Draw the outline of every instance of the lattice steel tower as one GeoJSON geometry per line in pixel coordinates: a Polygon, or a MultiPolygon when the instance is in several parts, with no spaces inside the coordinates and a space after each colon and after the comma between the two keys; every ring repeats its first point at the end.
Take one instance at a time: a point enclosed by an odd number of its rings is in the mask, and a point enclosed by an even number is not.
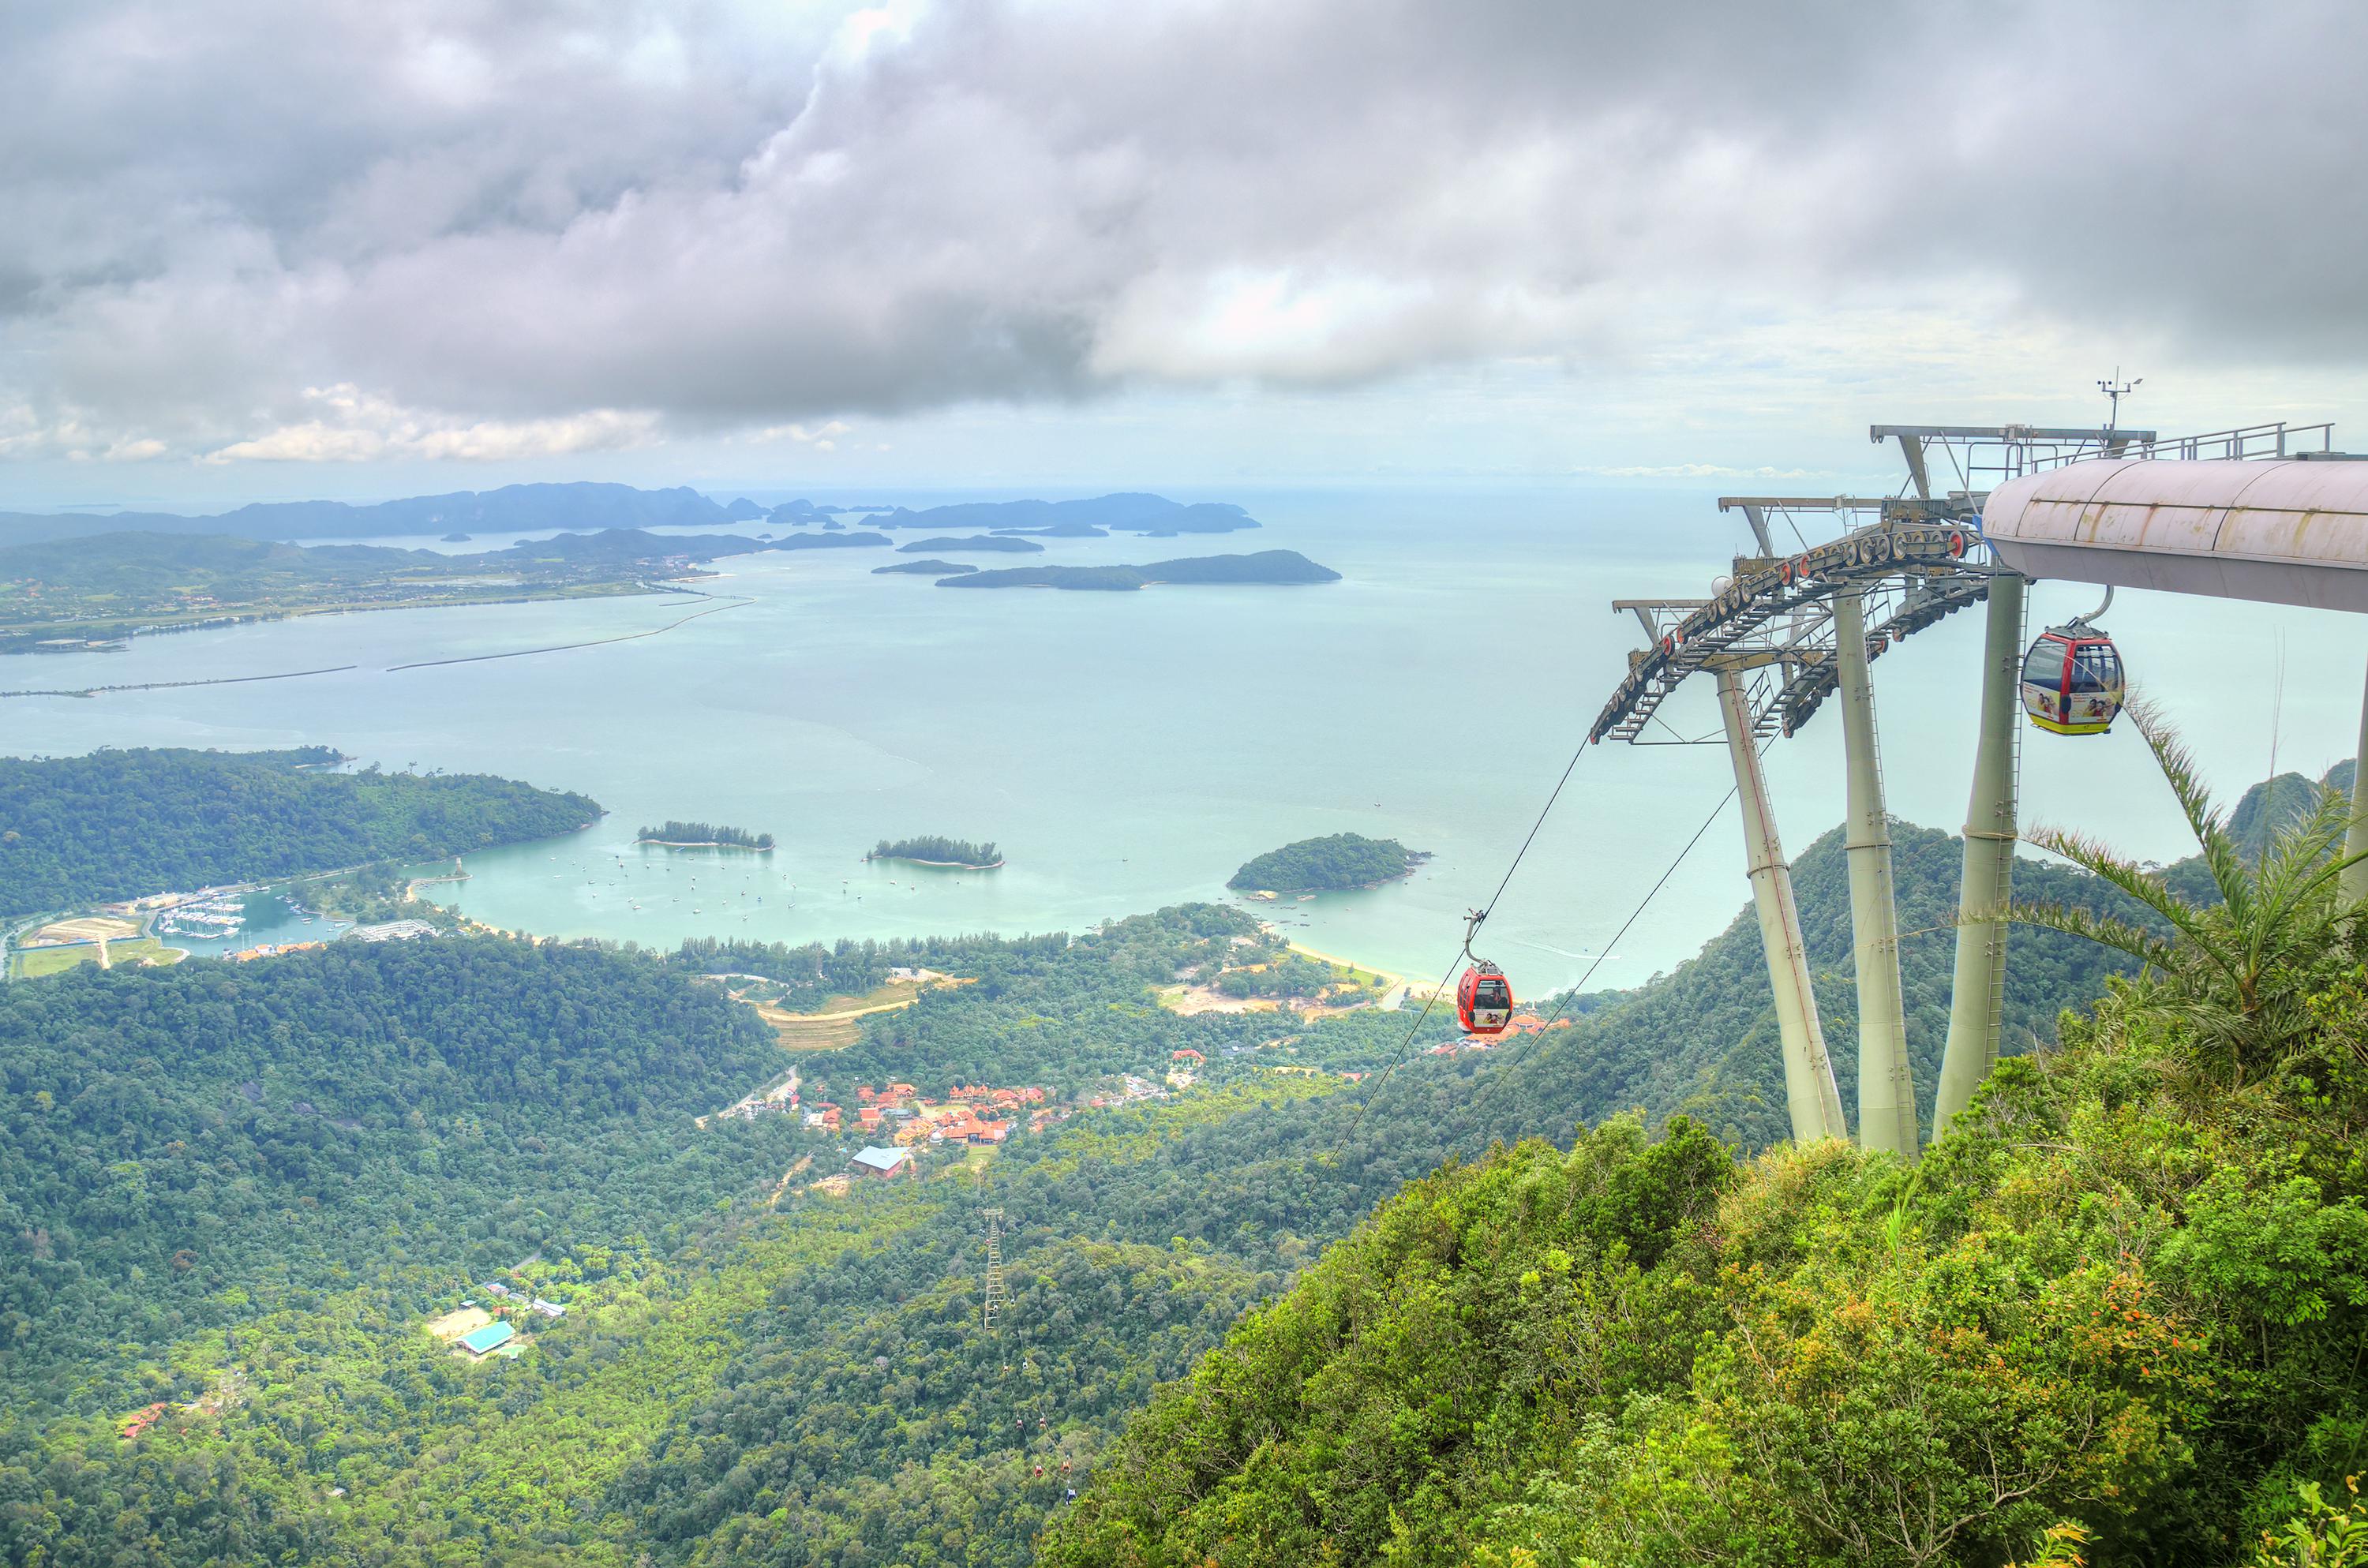
{"type": "Polygon", "coordinates": [[[993,1329],[998,1312],[1008,1303],[999,1248],[999,1226],[1004,1212],[998,1206],[983,1210],[986,1226],[987,1263],[985,1277],[984,1313],[984,1327],[993,1329]]]}

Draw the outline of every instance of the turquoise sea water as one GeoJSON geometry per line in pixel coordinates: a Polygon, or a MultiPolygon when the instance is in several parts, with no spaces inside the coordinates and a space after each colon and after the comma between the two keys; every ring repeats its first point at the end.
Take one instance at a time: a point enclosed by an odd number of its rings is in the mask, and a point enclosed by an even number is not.
{"type": "MultiPolygon", "coordinates": [[[[1056,540],[1030,562],[1087,563],[1291,547],[1347,574],[1321,588],[1183,587],[1123,594],[939,591],[925,578],[871,576],[892,551],[766,553],[725,561],[712,593],[750,601],[656,637],[551,654],[392,672],[395,665],[587,641],[675,621],[687,605],[674,597],[326,617],[143,640],[129,653],[5,660],[0,687],[78,687],[358,665],[348,673],[227,687],[0,701],[0,749],[25,756],[138,744],[241,747],[324,743],[385,766],[489,771],[592,794],[611,815],[581,835],[469,857],[470,881],[432,890],[484,921],[513,929],[670,945],[695,933],[780,939],[1069,928],[1187,898],[1218,898],[1239,862],[1290,839],[1346,829],[1399,838],[1437,857],[1404,884],[1258,909],[1309,946],[1427,980],[1449,967],[1465,908],[1486,900],[1637,638],[1612,597],[1699,594],[1742,536],[1702,494],[1473,485],[1448,491],[1215,493],[1266,522],[1257,533],[1174,540],[1056,540]],[[862,862],[874,840],[924,832],[996,841],[1011,863],[990,875],[862,862]],[[669,817],[733,823],[779,838],[769,856],[638,849],[636,827],[669,817]]],[[[2231,793],[2277,764],[2316,773],[2353,747],[2368,626],[2334,615],[2124,594],[2109,619],[2139,680],[2181,714],[2214,780],[2231,793]]],[[[1720,747],[1595,747],[1537,840],[1482,944],[1528,993],[1574,982],[1732,782],[1720,747]]],[[[1892,808],[1900,817],[1952,828],[1964,817],[1979,619],[1962,615],[1903,645],[1875,666],[1892,808]]],[[[2031,740],[2023,767],[2027,818],[2083,826],[2156,858],[2183,853],[2174,810],[2131,733],[2094,741],[2031,740]]],[[[1629,985],[1691,953],[1746,902],[1738,831],[1730,808],[1594,980],[1629,985]]],[[[1795,853],[1840,816],[1839,715],[1830,707],[1768,759],[1787,848],[1795,853]]],[[[2090,608],[2095,589],[2042,584],[2032,622],[2090,608]]],[[[1670,712],[1689,734],[1714,729],[1706,692],[1670,712]]]]}

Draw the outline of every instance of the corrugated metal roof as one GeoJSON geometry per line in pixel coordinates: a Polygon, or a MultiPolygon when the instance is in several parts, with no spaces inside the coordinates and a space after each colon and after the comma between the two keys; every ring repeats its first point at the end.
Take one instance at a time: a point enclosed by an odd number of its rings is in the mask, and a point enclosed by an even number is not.
{"type": "Polygon", "coordinates": [[[507,1322],[496,1322],[479,1328],[463,1336],[459,1343],[473,1353],[482,1355],[498,1347],[515,1336],[515,1329],[507,1322]]]}
{"type": "Polygon", "coordinates": [[[2109,460],[2066,465],[2012,480],[1990,494],[1983,507],[1983,533],[2005,564],[2032,578],[2053,578],[2368,612],[2368,461],[2109,460]]]}
{"type": "Polygon", "coordinates": [[[853,1156],[853,1161],[877,1170],[890,1171],[912,1157],[910,1149],[866,1147],[853,1156]]]}

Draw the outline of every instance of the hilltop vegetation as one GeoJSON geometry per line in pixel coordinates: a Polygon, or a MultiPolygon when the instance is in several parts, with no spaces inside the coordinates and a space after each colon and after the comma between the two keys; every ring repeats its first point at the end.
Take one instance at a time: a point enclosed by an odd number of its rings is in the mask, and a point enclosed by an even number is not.
{"type": "MultiPolygon", "coordinates": [[[[2271,841],[2257,874],[2203,801],[2177,745],[2138,711],[2202,838],[2212,900],[2182,903],[2157,878],[2062,835],[2046,837],[2157,915],[2158,925],[2026,903],[2018,918],[2146,955],[2145,976],[2112,982],[2093,1018],[2069,1017],[2060,1050],[2005,1063],[1918,1168],[1830,1141],[1748,1163],[1686,1118],[1654,1141],[1632,1119],[1601,1124],[1566,1153],[1534,1140],[1414,1184],[1136,1420],[1079,1507],[1057,1518],[1042,1559],[1051,1564],[1535,1563],[2238,1563],[2322,1490],[2339,1497],[2368,1439],[2368,1166],[2357,1151],[2368,1108],[2368,907],[2339,901],[2331,857],[2347,812],[2328,798],[2271,841]]],[[[2285,1528],[2303,1546],[2260,1563],[2354,1561],[2309,1545],[2340,1522],[2325,1511],[2285,1528]]]]}
{"type": "Polygon", "coordinates": [[[489,776],[330,771],[338,756],[327,747],[245,753],[140,748],[37,760],[0,757],[0,914],[34,913],[208,885],[267,880],[383,860],[430,858],[575,831],[601,814],[595,801],[489,776]]]}
{"type": "Polygon", "coordinates": [[[980,843],[932,835],[894,840],[880,839],[867,859],[901,859],[928,864],[957,865],[988,869],[1003,863],[994,842],[980,843]]]}
{"type": "Polygon", "coordinates": [[[1226,884],[1230,889],[1292,892],[1334,891],[1374,885],[1409,874],[1427,857],[1409,850],[1395,839],[1375,839],[1351,832],[1294,842],[1255,858],[1239,868],[1226,884]]]}

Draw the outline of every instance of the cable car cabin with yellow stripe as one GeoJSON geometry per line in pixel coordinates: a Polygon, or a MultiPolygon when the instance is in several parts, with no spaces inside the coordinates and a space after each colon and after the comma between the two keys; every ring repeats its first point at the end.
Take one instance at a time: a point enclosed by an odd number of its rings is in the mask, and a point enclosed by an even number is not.
{"type": "Polygon", "coordinates": [[[2031,645],[2021,672],[2021,703],[2033,726],[2059,735],[2105,734],[2123,704],[2127,682],[2119,654],[2111,639],[2100,631],[2078,622],[2047,630],[2031,645]]]}

